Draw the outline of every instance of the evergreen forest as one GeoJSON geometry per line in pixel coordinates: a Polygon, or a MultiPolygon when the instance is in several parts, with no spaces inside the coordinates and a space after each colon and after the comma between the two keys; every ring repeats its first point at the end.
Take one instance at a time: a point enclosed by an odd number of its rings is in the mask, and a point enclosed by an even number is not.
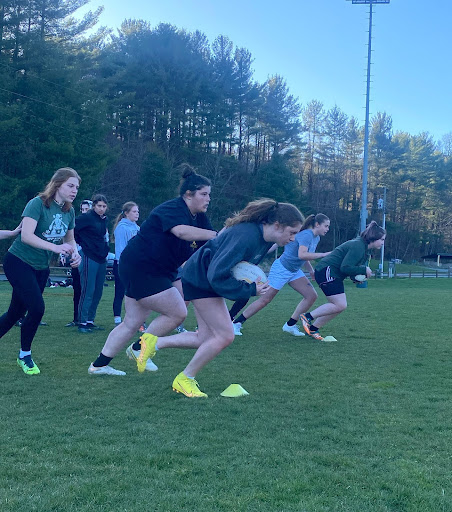
{"type": "MultiPolygon", "coordinates": [[[[169,24],[152,25],[145,20],[126,19],[118,30],[97,26],[102,7],[79,17],[76,11],[90,0],[1,0],[0,9],[0,229],[11,229],[17,225],[26,202],[42,190],[55,170],[66,165],[77,169],[83,180],[77,203],[99,191],[109,199],[111,219],[125,201],[134,200],[140,205],[141,222],[154,206],[177,195],[179,163],[188,162],[212,180],[212,201],[208,211],[215,227],[220,228],[225,218],[258,196],[296,203],[304,214],[323,212],[331,218],[331,229],[323,243],[330,248],[357,235],[361,197],[364,128],[360,121],[341,110],[339,105],[326,109],[320,99],[294,98],[283,76],[275,74],[261,84],[253,78],[253,57],[248,49],[238,47],[223,33],[210,42],[201,31],[190,32],[169,24]]],[[[394,131],[390,112],[379,112],[371,117],[370,132],[368,200],[369,220],[383,221],[379,201],[386,186],[387,257],[412,261],[432,253],[452,251],[452,131],[437,142],[427,132],[415,134],[394,131]]]]}

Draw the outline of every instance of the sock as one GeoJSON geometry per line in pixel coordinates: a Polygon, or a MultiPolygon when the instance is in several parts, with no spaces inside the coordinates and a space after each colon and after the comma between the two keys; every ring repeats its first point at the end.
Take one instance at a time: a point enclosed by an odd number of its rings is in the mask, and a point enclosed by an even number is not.
{"type": "Polygon", "coordinates": [[[31,350],[27,351],[20,350],[19,354],[19,358],[22,359],[26,356],[31,356],[31,350]]]}
{"type": "Polygon", "coordinates": [[[110,363],[113,358],[105,356],[104,354],[100,353],[100,354],[96,360],[93,364],[94,367],[101,367],[106,366],[110,363]]]}
{"type": "Polygon", "coordinates": [[[292,317],[287,321],[287,325],[290,326],[292,326],[296,324],[297,322],[297,320],[292,318],[292,317]]]}
{"type": "Polygon", "coordinates": [[[312,315],[310,315],[312,314],[308,312],[306,313],[305,314],[306,318],[310,321],[314,320],[313,319],[312,315]]]}
{"type": "Polygon", "coordinates": [[[310,326],[310,331],[312,332],[316,332],[320,329],[319,328],[313,325],[310,326]]]}
{"type": "Polygon", "coordinates": [[[234,320],[234,323],[239,323],[243,324],[247,320],[243,315],[242,313],[238,318],[234,320]]]}

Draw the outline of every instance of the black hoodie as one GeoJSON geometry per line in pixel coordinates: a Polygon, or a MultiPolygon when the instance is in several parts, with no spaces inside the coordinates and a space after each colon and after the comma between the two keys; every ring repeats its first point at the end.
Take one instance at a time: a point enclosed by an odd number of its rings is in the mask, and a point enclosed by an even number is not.
{"type": "Polygon", "coordinates": [[[80,245],[84,254],[89,258],[98,263],[104,263],[109,251],[109,247],[106,239],[107,225],[107,216],[100,217],[94,210],[91,210],[86,213],[79,216],[75,219],[75,226],[74,233],[76,242],[80,245]]]}

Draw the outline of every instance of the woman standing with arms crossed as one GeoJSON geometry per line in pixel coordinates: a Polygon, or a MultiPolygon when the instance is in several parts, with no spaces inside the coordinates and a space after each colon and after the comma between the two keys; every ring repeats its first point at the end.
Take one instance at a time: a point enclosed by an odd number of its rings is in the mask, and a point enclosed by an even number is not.
{"type": "Polygon", "coordinates": [[[4,259],[5,274],[13,289],[11,301],[8,311],[0,318],[0,338],[6,334],[16,322],[27,313],[21,325],[21,348],[17,362],[26,375],[38,375],[40,371],[31,356],[31,346],[45,309],[44,301],[42,296],[49,274],[49,263],[53,253],[71,257],[71,267],[77,267],[80,263],[80,257],[77,250],[73,234],[75,215],[72,203],[76,197],[81,180],[77,172],[70,168],[61,168],[55,173],[43,192],[27,203],[22,215],[22,227],[20,236],[13,243],[4,259]]]}
{"type": "Polygon", "coordinates": [[[343,282],[345,278],[362,274],[370,279],[372,272],[368,265],[371,249],[382,249],[387,232],[373,220],[359,237],[348,241],[335,248],[330,254],[318,262],[315,271],[315,277],[316,281],[329,301],[308,313],[300,315],[305,333],[317,340],[323,341],[323,337],[318,333],[319,329],[347,308],[347,301],[343,282]]]}
{"type": "Polygon", "coordinates": [[[260,282],[250,284],[232,277],[231,270],[239,261],[247,261],[257,265],[265,256],[274,243],[284,246],[293,240],[302,226],[303,216],[294,205],[286,203],[279,203],[270,199],[261,199],[250,203],[240,212],[226,221],[226,229],[217,238],[207,243],[192,256],[185,265],[182,278],[185,299],[192,301],[198,324],[198,332],[189,332],[161,338],[147,334],[142,337],[142,349],[137,362],[138,370],[141,372],[148,357],[153,357],[157,350],[165,348],[197,348],[194,356],[182,372],[177,375],[172,384],[173,390],[192,398],[208,396],[199,389],[195,378],[198,372],[234,340],[234,332],[224,297],[233,300],[244,299],[265,293],[269,286],[260,282]]]}
{"type": "Polygon", "coordinates": [[[98,305],[102,296],[106,272],[107,258],[109,250],[106,211],[108,207],[106,197],[97,193],[92,199],[93,207],[90,211],[77,217],[75,225],[75,239],[81,248],[82,256],[80,267],[80,277],[81,291],[78,318],[79,322],[78,331],[82,333],[89,333],[93,330],[104,330],[94,324],[98,305]]]}
{"type": "Polygon", "coordinates": [[[234,322],[234,330],[239,332],[244,322],[269,304],[283,287],[287,283],[303,297],[288,321],[283,325],[282,330],[296,336],[304,336],[296,324],[300,314],[306,312],[315,302],[318,295],[300,267],[304,264],[308,265],[310,274],[314,279],[314,271],[310,261],[326,256],[330,253],[319,253],[315,252],[321,236],[325,236],[329,229],[330,221],[326,215],[320,213],[316,215],[309,215],[304,222],[300,232],[296,234],[295,240],[286,245],[280,258],[276,259],[272,265],[268,278],[269,288],[266,293],[248,307],[234,322]]]}
{"type": "MultiPolygon", "coordinates": [[[[87,371],[92,375],[126,375],[108,365],[120,350],[124,348],[152,311],[160,314],[149,325],[146,333],[141,338],[156,335],[163,336],[182,323],[186,316],[187,312],[183,297],[173,284],[177,276],[177,269],[189,258],[200,242],[214,238],[218,234],[212,228],[205,213],[210,202],[211,185],[208,179],[198,174],[189,165],[184,165],[179,197],[165,202],[154,209],[141,227],[140,231],[129,243],[122,253],[119,265],[119,276],[125,288],[125,320],[110,333],[100,355],[87,371]]],[[[127,349],[128,356],[135,358],[141,353],[132,346],[127,349]]],[[[143,372],[148,362],[147,357],[143,365],[143,372]]]]}

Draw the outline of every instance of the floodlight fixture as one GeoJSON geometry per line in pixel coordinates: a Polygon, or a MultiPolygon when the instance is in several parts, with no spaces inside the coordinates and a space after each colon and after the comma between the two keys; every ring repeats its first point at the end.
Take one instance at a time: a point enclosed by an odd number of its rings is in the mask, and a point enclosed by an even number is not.
{"type": "Polygon", "coordinates": [[[361,212],[360,213],[360,233],[366,228],[366,223],[368,214],[367,209],[367,189],[368,161],[369,139],[369,118],[370,84],[371,53],[372,31],[372,27],[373,5],[380,4],[389,4],[391,0],[351,0],[353,4],[365,4],[369,5],[369,18],[368,41],[367,71],[366,94],[365,132],[364,137],[363,173],[362,184],[361,212]]]}
{"type": "Polygon", "coordinates": [[[350,0],[352,1],[352,4],[389,4],[390,2],[390,0],[350,0]]]}

